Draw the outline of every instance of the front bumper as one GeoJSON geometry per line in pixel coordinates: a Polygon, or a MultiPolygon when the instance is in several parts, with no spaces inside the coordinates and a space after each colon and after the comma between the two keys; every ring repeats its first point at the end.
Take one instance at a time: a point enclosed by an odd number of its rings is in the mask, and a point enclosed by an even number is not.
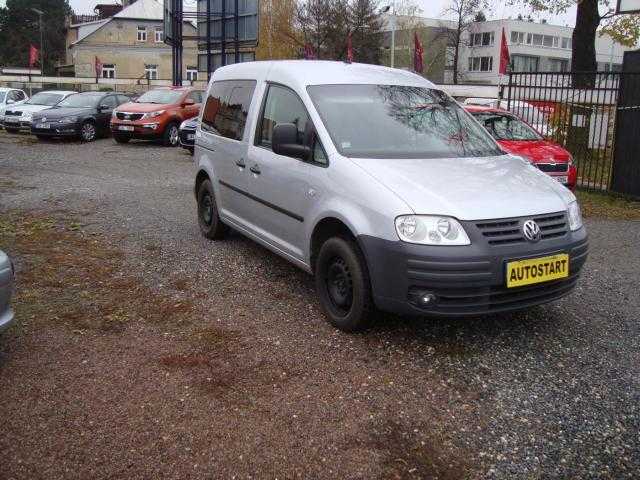
{"type": "Polygon", "coordinates": [[[382,310],[408,315],[459,316],[486,314],[521,309],[556,300],[570,293],[577,283],[580,272],[587,258],[588,248],[587,234],[584,227],[574,232],[567,231],[563,236],[544,239],[537,243],[499,244],[490,244],[482,234],[463,223],[472,241],[472,245],[452,247],[416,245],[397,241],[390,241],[368,236],[360,236],[359,241],[367,260],[375,304],[382,310]],[[513,288],[506,287],[506,263],[510,261],[541,257],[566,252],[569,256],[569,278],[513,288]],[[425,295],[433,295],[435,299],[426,306],[419,300],[425,295]]]}
{"type": "Polygon", "coordinates": [[[49,129],[37,128],[35,123],[31,125],[31,133],[38,136],[55,137],[74,137],[79,135],[80,127],[80,123],[69,123],[65,124],[57,123],[51,123],[49,129]]]}
{"type": "Polygon", "coordinates": [[[7,120],[6,116],[2,123],[5,129],[11,129],[29,131],[31,128],[31,121],[27,121],[21,120],[19,116],[17,121],[7,120]]]}
{"type": "Polygon", "coordinates": [[[195,136],[196,130],[186,129],[181,129],[179,135],[180,145],[184,148],[189,149],[193,149],[195,144],[195,136]],[[189,140],[189,135],[193,135],[193,137],[189,140]]]}
{"type": "Polygon", "coordinates": [[[117,122],[111,121],[111,131],[113,135],[117,135],[129,137],[135,139],[157,139],[163,136],[164,130],[163,126],[158,122],[141,122],[131,123],[117,122]],[[120,127],[133,128],[133,130],[121,130],[120,127]]]}

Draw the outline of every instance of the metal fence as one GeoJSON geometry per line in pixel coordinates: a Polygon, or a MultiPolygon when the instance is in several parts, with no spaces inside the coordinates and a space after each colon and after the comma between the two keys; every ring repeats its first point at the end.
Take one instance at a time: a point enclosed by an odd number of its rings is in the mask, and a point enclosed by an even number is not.
{"type": "Polygon", "coordinates": [[[640,80],[640,73],[612,72],[541,72],[537,73],[521,72],[512,72],[509,77],[509,84],[506,92],[508,109],[522,116],[547,138],[561,144],[572,154],[578,170],[578,186],[587,189],[605,191],[610,190],[614,161],[614,147],[616,128],[616,117],[621,80],[622,76],[633,76],[634,81],[640,80]],[[583,88],[573,87],[578,76],[591,80],[593,87],[583,88]]]}

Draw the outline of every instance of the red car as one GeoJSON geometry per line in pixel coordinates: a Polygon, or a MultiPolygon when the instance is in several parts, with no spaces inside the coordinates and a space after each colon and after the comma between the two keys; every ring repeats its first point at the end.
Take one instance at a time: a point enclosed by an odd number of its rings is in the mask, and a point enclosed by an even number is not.
{"type": "Polygon", "coordinates": [[[532,127],[523,120],[510,112],[498,108],[479,106],[466,105],[463,107],[478,120],[496,140],[503,150],[509,153],[527,158],[538,168],[556,179],[572,190],[574,190],[577,182],[577,170],[570,153],[559,145],[546,139],[532,127]]]}

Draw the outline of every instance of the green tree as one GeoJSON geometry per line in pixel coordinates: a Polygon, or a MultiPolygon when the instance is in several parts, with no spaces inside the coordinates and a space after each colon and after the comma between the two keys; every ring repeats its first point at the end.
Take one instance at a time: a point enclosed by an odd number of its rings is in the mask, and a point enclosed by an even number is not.
{"type": "MultiPolygon", "coordinates": [[[[614,7],[617,2],[613,0],[511,0],[511,4],[524,4],[530,6],[535,12],[548,12],[554,14],[566,13],[569,8],[577,4],[576,24],[573,35],[572,69],[577,72],[595,72],[597,68],[595,45],[596,36],[600,27],[601,34],[608,34],[617,42],[627,46],[635,46],[640,38],[640,15],[624,15],[616,16],[614,7]]],[[[589,87],[594,85],[595,75],[575,75],[573,84],[578,87],[589,87]]]]}
{"type": "Polygon", "coordinates": [[[29,46],[33,45],[42,50],[40,39],[40,28],[38,14],[31,9],[35,8],[44,12],[43,20],[44,30],[44,51],[45,55],[43,71],[48,72],[53,71],[56,61],[64,56],[65,48],[65,18],[72,13],[68,0],[7,0],[5,7],[0,9],[0,64],[14,66],[29,66],[29,46]]]}

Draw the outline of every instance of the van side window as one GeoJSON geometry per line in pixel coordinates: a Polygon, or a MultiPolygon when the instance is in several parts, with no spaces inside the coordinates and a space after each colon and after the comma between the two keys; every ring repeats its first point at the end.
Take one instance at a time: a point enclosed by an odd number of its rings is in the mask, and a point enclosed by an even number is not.
{"type": "Polygon", "coordinates": [[[248,112],[256,85],[256,81],[248,80],[231,80],[227,81],[214,82],[204,108],[201,127],[204,131],[235,140],[242,140],[246,123],[248,112]]]}
{"type": "Polygon", "coordinates": [[[292,91],[286,88],[276,85],[270,85],[267,93],[267,97],[264,106],[263,115],[260,122],[260,133],[258,140],[260,145],[270,148],[274,127],[280,123],[292,123],[296,125],[298,129],[298,144],[304,144],[305,134],[309,118],[305,107],[297,95],[292,91]]]}
{"type": "Polygon", "coordinates": [[[270,149],[274,126],[280,123],[292,123],[298,127],[298,144],[303,145],[308,142],[312,148],[312,156],[311,161],[321,165],[329,165],[322,145],[316,135],[308,136],[314,132],[312,123],[304,105],[298,96],[292,91],[287,88],[276,85],[269,85],[266,100],[264,104],[263,113],[258,126],[259,131],[256,137],[256,145],[260,145],[270,149]]]}

